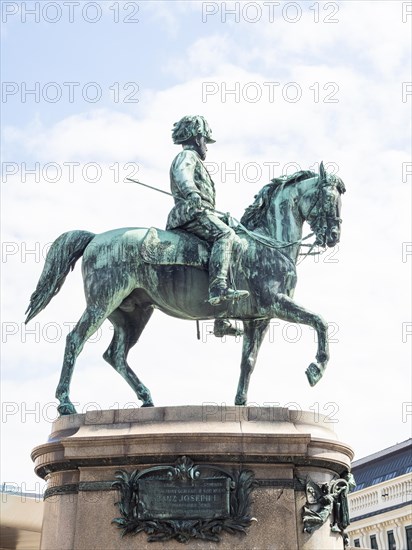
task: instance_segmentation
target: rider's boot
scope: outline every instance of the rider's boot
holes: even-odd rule
[[[225,336],[233,336],[238,337],[243,335],[244,331],[239,327],[233,325],[229,320],[225,319],[216,319],[214,323],[214,336],[221,338]]]
[[[222,238],[216,241],[213,246],[209,263],[209,278],[210,282],[209,289],[209,297],[208,302],[213,306],[217,306],[225,301],[232,301],[249,296],[248,290],[236,290],[228,286],[228,276],[230,264],[232,259],[233,240],[230,236],[229,238]]]

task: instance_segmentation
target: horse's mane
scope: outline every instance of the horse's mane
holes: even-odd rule
[[[297,183],[303,180],[311,178],[317,175],[316,173],[310,170],[306,170],[297,172],[289,176],[282,176],[272,179],[270,183],[264,186],[255,197],[254,203],[247,207],[241,219],[241,223],[248,229],[253,230],[258,227],[262,218],[270,204],[273,194],[282,187]]]
[[[337,186],[336,187],[340,194],[342,194],[346,192],[346,188],[344,183],[342,179],[339,177],[333,174],[327,174],[327,182],[335,186]]]

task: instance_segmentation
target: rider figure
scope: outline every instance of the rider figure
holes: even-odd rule
[[[242,249],[241,240],[236,234],[221,218],[215,211],[215,186],[203,162],[206,157],[207,148],[206,144],[215,143],[211,136],[211,130],[206,120],[201,116],[185,116],[175,124],[172,133],[173,143],[182,145],[183,149],[175,158],[171,166],[170,172],[171,190],[175,201],[175,205],[169,214],[166,229],[182,229],[194,234],[212,245],[211,255],[209,265],[209,297],[208,301],[211,305],[216,306],[227,300],[235,300],[249,295],[248,291],[230,288],[228,281],[229,268],[234,254]]]

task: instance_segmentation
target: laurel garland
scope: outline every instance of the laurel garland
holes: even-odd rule
[[[174,539],[184,544],[191,539],[198,539],[219,542],[223,531],[232,535],[239,534],[246,534],[247,529],[255,519],[250,515],[251,493],[255,484],[253,471],[247,470],[237,471],[230,476],[233,483],[230,495],[230,516],[225,518],[203,519],[139,519],[138,514],[138,484],[137,479],[141,474],[137,469],[129,474],[124,470],[117,472],[113,487],[119,490],[121,499],[116,503],[122,516],[111,521],[122,531],[122,537],[129,534],[134,535],[144,531],[148,536],[148,542],[154,542],[165,541]],[[187,471],[195,470],[191,461]]]

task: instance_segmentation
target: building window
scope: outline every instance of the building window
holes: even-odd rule
[[[393,531],[389,531],[387,532],[388,544],[388,550],[397,550],[394,536]]]
[[[371,535],[370,537],[370,541],[371,549],[374,550],[378,550],[378,546],[377,542],[376,535]]]
[[[412,526],[408,526],[405,528],[406,534],[407,546],[407,550],[412,550]]]
[[[354,547],[356,548],[360,548],[360,539],[354,539]]]

